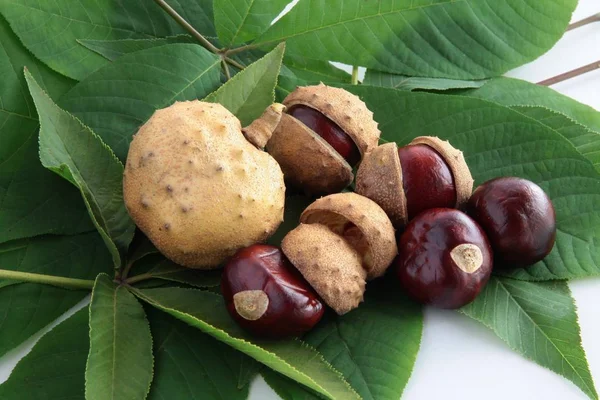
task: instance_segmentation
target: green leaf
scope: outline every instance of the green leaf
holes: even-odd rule
[[[530,106],[514,106],[510,108],[539,121],[558,132],[570,141],[578,151],[594,164],[597,171],[600,172],[600,133],[592,131],[563,114],[551,110],[544,107]]]
[[[477,185],[497,176],[519,176],[536,182],[548,193],[556,209],[557,223],[557,239],[553,251],[541,262],[527,269],[535,274],[522,273],[518,276],[531,280],[562,279],[600,275],[600,181],[598,173],[588,161],[560,134],[543,124],[507,107],[475,98],[400,91],[366,86],[346,88],[360,96],[374,112],[384,140],[407,144],[414,136],[433,135],[449,141],[463,152]]]
[[[366,400],[396,400],[400,398],[412,372],[420,345],[423,326],[422,308],[399,294],[396,288],[386,287],[378,282],[370,285],[365,301],[360,307],[340,317],[330,314],[320,322],[318,326],[305,335],[303,340],[318,350],[332,366],[342,373],[362,398]]]
[[[239,118],[243,126],[250,124],[253,120],[260,116],[266,108],[274,102],[274,92],[285,48],[285,44],[281,44],[275,49],[237,74],[225,84],[216,91],[205,98],[204,101],[220,103]]]
[[[33,54],[56,71],[77,80],[81,80],[107,62],[105,58],[80,45],[76,40],[108,40],[156,38],[184,33],[183,29],[153,1],[141,0],[131,0],[116,2],[112,0],[80,0],[76,2],[69,0],[44,1],[32,0],[0,0],[0,12],[5,16],[20,39]],[[214,37],[214,26],[212,22],[212,0],[179,0],[169,2],[172,7],[203,34]]]
[[[216,287],[220,285],[221,274],[221,270],[212,270],[210,271],[196,270],[181,266],[167,259],[160,254],[142,261],[135,266],[136,270],[140,268],[146,271],[142,274],[137,275],[130,278],[136,281],[142,277],[145,279],[157,279],[174,282],[182,283],[200,288]]]
[[[352,77],[346,72],[336,67],[327,61],[318,60],[305,57],[300,57],[288,54],[284,58],[284,64],[290,71],[294,73],[297,78],[311,84],[317,84],[321,82],[326,83],[331,83],[335,82],[342,83],[350,83]]]
[[[241,388],[237,387],[242,360],[249,358],[232,348],[174,318],[163,312],[149,308],[148,315],[154,340],[154,351],[156,376],[152,384],[149,396],[149,400],[175,399],[204,400],[208,399],[245,400],[248,395],[248,386]]]
[[[238,389],[245,387],[250,385],[250,384],[259,373],[261,371],[264,369],[262,364],[261,364],[252,358],[245,356],[242,360],[240,365],[238,381],[237,385]],[[242,352],[238,354],[243,354]]]
[[[289,2],[288,0],[221,0],[214,2],[214,15],[216,28],[220,41],[227,47],[242,44],[252,40],[264,33],[274,20]]]
[[[284,400],[320,400],[320,397],[301,385],[288,378],[269,369],[264,369],[261,373],[266,382],[277,394],[280,397]]]
[[[4,243],[0,247],[0,268],[11,270],[83,279],[94,279],[98,273],[112,270],[112,262],[101,238],[96,232],[71,236],[43,236]],[[69,290],[40,284],[20,283],[0,288],[0,355],[17,346],[82,300],[88,293],[87,291]]]
[[[221,296],[213,293],[191,289],[170,288],[166,289],[133,290],[136,295],[151,305],[176,317],[244,353],[273,369],[318,392],[330,399],[359,399],[357,395],[340,374],[327,363],[318,352],[298,340],[278,341],[262,341],[252,338],[243,332],[239,326],[230,318]]]
[[[363,84],[368,85],[386,87],[409,91],[416,90],[420,90],[443,91],[453,89],[478,88],[484,85],[486,81],[482,80],[459,80],[440,78],[410,77],[411,76],[399,75],[370,69],[367,70]]]
[[[461,309],[463,313],[480,322],[492,330],[514,350],[531,360],[561,375],[570,380],[592,399],[599,399],[597,394],[582,345],[575,304],[566,282],[535,283],[492,277],[485,289],[473,303]]]
[[[77,190],[41,165],[38,153],[38,123],[34,105],[28,93],[26,83],[22,71],[26,65],[48,92],[58,97],[70,88],[74,83],[50,70],[33,57],[22,45],[9,27],[7,22],[0,15],[0,74],[3,78],[0,87],[0,185],[0,243],[15,239],[49,233],[62,234],[73,234],[94,229],[84,205]]]
[[[81,120],[102,138],[107,145],[111,147],[119,159],[124,162],[134,133],[148,120],[155,110],[167,107],[176,101],[191,100],[202,98],[217,88],[220,83],[220,59],[197,44],[172,44],[148,49],[125,55],[95,72],[77,85],[61,99],[60,105]]]
[[[100,274],[96,280],[89,309],[90,321],[90,350],[85,372],[86,390],[86,398],[95,400],[110,399],[145,399],[149,391],[153,375],[152,337],[143,307],[125,286],[117,285],[107,274]]]
[[[29,354],[20,360],[7,381],[0,385],[0,397],[4,400],[74,399],[84,399],[85,365],[89,349],[88,330],[88,309],[84,308],[59,324],[37,342]]]
[[[353,0],[332,2],[325,0],[301,0],[293,9],[256,40],[256,44],[270,45],[285,40],[290,54],[308,54],[312,58],[336,61],[405,75],[461,79],[480,79],[498,75],[534,59],[548,51],[562,35],[577,4],[576,0],[541,3],[537,0],[510,0],[506,1],[484,0],[429,0],[373,1]]]
[[[112,40],[78,40],[79,43],[91,50],[101,55],[109,61],[114,61],[123,55],[151,48],[158,47],[170,44],[187,43],[197,43],[190,35],[180,35],[163,38],[147,39],[134,39]]]
[[[93,222],[103,238],[112,255],[115,266],[120,266],[121,259],[133,237],[135,227],[127,212],[123,201],[122,184],[123,166],[116,158],[114,154],[95,133],[71,115],[57,106],[40,87],[30,73],[26,71],[25,75],[40,118],[40,159],[45,167],[55,172],[79,188]]]
[[[273,235],[268,239],[267,243],[276,246],[280,246],[281,242],[288,232],[296,228],[299,224],[301,213],[315,200],[314,198],[302,195],[292,195],[286,197],[285,202],[284,215],[284,219],[283,221]]]
[[[589,106],[578,102],[571,98],[561,94],[550,88],[542,86],[516,79],[502,77],[489,80],[484,86],[478,89],[466,91],[462,94],[487,100],[506,106],[542,106],[565,115],[595,132],[600,132],[600,112]]]

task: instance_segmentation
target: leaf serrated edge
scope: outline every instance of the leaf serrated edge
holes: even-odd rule
[[[130,287],[124,286],[119,286],[119,288],[124,288],[133,296],[135,300],[140,306],[142,308],[144,320],[147,327],[150,339],[150,346],[149,351],[151,358],[151,365],[150,367],[151,371],[150,378],[147,389],[146,388],[145,398],[147,398],[149,394],[154,380],[155,370],[154,344],[154,339],[149,321],[146,313],[143,308],[143,304],[139,303],[139,299],[130,289]]]
[[[88,376],[90,361],[92,350],[91,344],[92,338],[92,328],[91,324],[92,312],[92,303],[96,295],[96,289],[98,282],[102,275],[104,275],[110,279],[109,275],[105,273],[100,273],[96,278],[93,290],[92,291],[89,305],[88,306],[88,326],[90,347],[87,359],[86,360],[86,364],[84,373],[85,381],[84,389],[85,393],[85,399],[89,399],[88,390]]]
[[[546,366],[539,363],[531,357],[524,354],[513,346],[504,338],[500,336],[492,325],[468,314],[462,309],[458,309],[457,311],[462,314],[483,325],[495,334],[499,338],[506,343],[508,347],[526,359],[545,369],[546,369],[559,376],[561,376],[579,388],[583,393],[588,394],[564,374],[553,370]],[[564,280],[565,286],[568,294],[573,304],[576,317],[576,324],[579,342],[579,344],[586,357],[584,360],[589,372],[589,365],[582,341],[576,304],[569,287]],[[583,378],[572,365],[568,363],[576,374],[580,377],[587,387],[595,397],[592,397],[593,400],[598,400],[598,396],[592,376],[592,388],[590,388]],[[500,279],[506,279],[513,280],[517,282],[528,282],[506,277],[496,277],[500,282]],[[502,285],[507,293],[509,293],[510,297],[513,297],[509,290]],[[544,334],[545,337],[556,346],[552,340],[551,340]],[[558,352],[565,358],[561,351]],[[540,282],[531,282],[535,284]]]
[[[108,43],[118,43],[149,42],[155,42],[172,39],[185,38],[189,38],[190,40],[189,44],[195,44],[194,39],[190,35],[184,34],[177,34],[179,35],[174,35],[162,37],[155,37],[143,39],[125,39],[109,40],[87,39],[76,39],[77,43],[89,50],[101,56],[109,61],[115,61],[109,58],[104,54],[103,54],[97,49],[89,46],[86,44],[92,44],[99,43],[97,44]],[[177,43],[165,43],[164,46]],[[209,38],[216,39],[216,38],[205,36]],[[142,49],[142,51],[147,49]]]
[[[60,167],[65,167],[76,182],[90,216],[95,226],[109,248],[116,268],[120,267],[123,261],[118,247],[114,240],[110,236],[107,222],[101,213],[98,216],[83,191],[84,186],[87,188],[87,184],[77,179],[69,167],[65,164],[61,162]],[[71,118],[75,121],[96,140],[100,143],[103,149],[107,151],[112,160],[118,164],[120,171],[124,171],[124,166],[112,150],[91,128],[86,125],[79,119],[67,111],[60,108],[37,82],[26,66],[23,71],[27,83],[29,87],[32,82],[39,87],[40,91],[49,101],[51,105]],[[122,235],[126,237],[130,236],[129,243],[135,231],[135,225],[127,213],[130,223],[128,229],[124,230]],[[56,172],[54,166],[46,165],[41,158],[40,152],[38,150],[38,156],[42,165],[49,170]],[[39,123],[40,129],[38,136],[38,149],[41,149],[41,144],[42,126],[40,117]],[[108,241],[114,246],[115,254],[106,241]],[[34,105],[39,116],[38,107],[34,97]],[[97,218],[99,218],[105,226],[101,226]],[[31,86],[29,90],[31,93]],[[88,191],[91,192],[88,187]]]
[[[258,349],[284,364],[297,374],[303,376],[317,387],[332,400],[337,400],[329,392],[316,382],[309,376],[298,370],[286,361],[281,358],[276,354],[243,339],[232,336],[225,331],[199,319],[189,314],[172,308],[166,307],[156,302],[148,297],[141,291],[133,287],[129,289],[134,295],[154,307],[166,312],[170,311],[189,318],[198,322],[202,326],[201,330],[222,342],[222,338],[218,337],[215,333],[221,334],[227,338],[240,342],[248,347]],[[349,388],[351,392],[355,394],[357,399],[362,399],[354,390],[339,371],[335,369],[325,360],[323,356],[305,343],[301,342],[310,350],[315,351],[315,355],[318,359],[330,368],[338,377],[342,377],[341,381]],[[181,288],[177,290],[188,291],[199,291],[196,289]],[[205,292],[208,296],[221,297],[213,293]],[[251,355],[247,355],[253,358]]]

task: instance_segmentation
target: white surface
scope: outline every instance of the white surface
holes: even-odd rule
[[[467,318],[454,312],[427,309],[425,315],[425,326],[422,343],[413,374],[403,395],[403,400],[445,399],[478,400],[529,400],[533,399],[556,400],[568,400],[587,399],[576,386],[563,378],[524,359],[509,349],[503,342],[482,326]],[[567,33],[549,53],[532,63],[510,72],[509,76],[536,82],[600,59],[600,22]],[[600,301],[600,278],[575,282],[570,285],[577,303],[584,347],[586,351],[594,380],[600,386],[600,313],[597,305]],[[556,90],[600,110],[600,70],[555,86]],[[29,351],[41,333],[0,359],[0,382],[6,380],[15,364]],[[274,400],[279,398],[259,377],[252,385],[250,400]],[[581,0],[572,20],[577,21],[600,11],[600,3],[596,0]]]

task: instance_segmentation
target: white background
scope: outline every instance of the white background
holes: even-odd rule
[[[427,309],[425,313],[425,324],[421,347],[413,373],[403,396],[403,400],[452,399],[471,400],[526,400],[569,400],[586,399],[585,395],[572,383],[537,365],[524,359],[512,351],[490,331],[466,317],[455,312]],[[595,23],[566,33],[550,52],[530,64],[512,71],[508,75],[533,82],[537,82],[581,66],[600,60],[600,23]],[[583,345],[586,351],[594,380],[600,386],[600,279],[589,279],[570,283],[576,301],[582,333]],[[600,71],[596,71],[554,86],[557,91],[600,110]],[[0,358],[0,382],[6,380],[15,364],[29,351],[40,335],[36,335],[18,348]],[[252,385],[250,400],[274,400],[279,398],[259,377]],[[578,21],[600,11],[600,2],[596,0],[580,0],[579,5],[573,16],[573,21]]]

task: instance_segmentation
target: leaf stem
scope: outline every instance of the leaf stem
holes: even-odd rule
[[[357,85],[358,83],[358,74],[359,68],[358,66],[354,66],[352,67],[351,84],[353,85]]]
[[[229,49],[224,53],[227,55],[237,54],[237,53],[252,49],[259,47],[259,45],[255,44],[250,44],[246,45],[231,49]]]
[[[600,22],[600,13],[593,15],[584,19],[571,24],[568,26],[566,31],[568,31],[579,28],[586,25],[596,22]]]
[[[550,86],[563,81],[576,77],[595,70],[600,69],[600,60],[587,65],[586,65],[565,73],[556,76],[539,82],[536,84],[544,86]]]
[[[228,57],[225,57],[224,60],[231,65],[241,70],[242,70],[246,67],[245,66],[238,62]]]
[[[94,285],[94,280],[89,280],[70,278],[41,274],[22,272],[17,271],[0,269],[0,279],[5,279],[25,282],[45,284],[70,289],[93,289]]]
[[[124,283],[127,284],[132,285],[141,281],[142,281],[153,278],[155,276],[150,272],[142,274],[138,275],[137,275],[124,280]]]
[[[225,58],[222,58],[221,61],[222,65],[227,81],[231,79],[231,75],[229,69],[228,63],[226,62]]]
[[[216,54],[220,54],[220,50],[216,47],[201,34],[190,24],[174,9],[164,0],[153,0],[162,8],[180,25],[186,30],[196,39],[201,43],[203,47]]]

